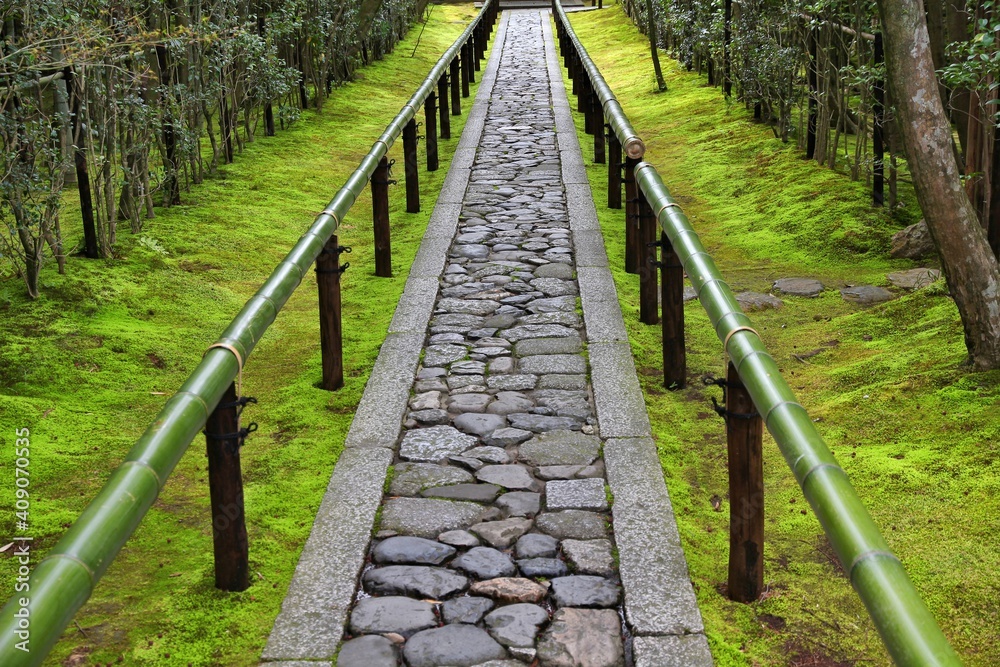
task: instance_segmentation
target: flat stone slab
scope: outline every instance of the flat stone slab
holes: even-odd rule
[[[541,497],[539,493],[531,492],[509,492],[500,497],[496,502],[496,507],[500,508],[509,517],[534,517],[540,511]]]
[[[579,391],[548,389],[538,389],[531,394],[539,406],[549,408],[558,416],[574,417],[585,419],[592,415],[592,410],[587,391]]]
[[[427,566],[391,565],[370,570],[362,577],[366,590],[381,595],[411,595],[423,598],[441,599],[465,590],[469,583],[467,578],[447,569]]]
[[[616,612],[609,610],[578,609],[564,608],[556,611],[550,625],[539,642],[537,655],[542,664],[563,667],[624,667],[624,648],[621,636],[620,620]]]
[[[582,340],[577,336],[572,337],[550,338],[531,338],[518,341],[514,346],[514,354],[519,357],[525,357],[537,355],[572,354],[576,354],[582,351]],[[568,373],[571,371],[557,371],[563,373]]]
[[[437,304],[437,309],[450,313],[467,314],[478,316],[486,316],[492,314],[500,306],[497,302],[489,300],[479,299],[442,298]]]
[[[464,413],[469,412],[478,413],[486,411],[487,406],[493,401],[493,397],[488,394],[476,393],[468,393],[451,397],[448,407],[452,412],[459,413]]]
[[[337,667],[397,667],[399,663],[397,650],[392,642],[384,637],[376,635],[364,635],[344,643],[337,655]],[[288,663],[274,663],[281,665],[288,665]],[[310,662],[309,666],[319,664]]]
[[[503,330],[499,336],[511,342],[517,342],[525,339],[536,338],[573,337],[580,336],[576,330],[565,326],[554,324],[535,324],[533,325],[522,325]]]
[[[893,299],[894,295],[884,288],[876,286],[866,285],[844,288],[840,290],[842,297],[845,301],[862,305],[872,305],[888,301]]]
[[[695,634],[654,636],[636,636],[633,641],[634,667],[713,667],[715,663],[710,651],[705,635],[700,633]]]
[[[504,449],[496,446],[482,446],[470,449],[463,453],[464,457],[474,458],[487,464],[500,465],[504,465],[510,463],[510,457]]]
[[[553,598],[559,607],[612,607],[617,605],[619,600],[621,591],[620,587],[603,577],[587,575],[574,575],[552,579]]]
[[[585,419],[576,417],[550,416],[522,413],[514,413],[506,416],[511,427],[538,433],[560,430],[581,430]]]
[[[426,630],[416,634],[406,642],[403,653],[409,667],[472,667],[490,660],[500,660],[507,657],[506,650],[485,631],[475,626],[464,624],[450,624],[442,627]]]
[[[464,413],[454,418],[453,422],[456,428],[466,433],[477,436],[484,436],[508,425],[505,417],[501,415],[482,413]],[[449,452],[455,454],[461,452]]]
[[[527,309],[533,313],[562,312],[575,312],[576,308],[576,298],[573,296],[558,296],[560,297],[544,298],[537,299],[528,305]],[[571,334],[566,335],[576,335],[576,331]]]
[[[539,389],[581,390],[586,388],[586,376],[581,374],[549,374],[539,378],[536,387]]]
[[[439,344],[426,347],[423,362],[424,366],[431,367],[445,366],[453,362],[463,359],[468,356],[468,350],[466,346],[451,344]]]
[[[531,519],[511,518],[498,521],[492,521],[480,523],[471,526],[470,531],[492,546],[499,549],[506,549],[513,545],[519,537],[531,529],[533,523]]]
[[[532,558],[530,559],[521,559],[517,561],[517,565],[523,576],[533,578],[544,577],[548,579],[565,576],[569,573],[566,564],[562,561],[556,558]]]
[[[533,389],[539,379],[534,375],[522,374],[514,374],[512,375],[492,375],[486,380],[488,388],[500,391],[520,391]]]
[[[384,504],[380,529],[393,531],[399,534],[429,538],[433,538],[443,532],[459,529],[466,529],[473,524],[482,511],[482,507],[476,503],[435,499],[415,498],[391,498]]]
[[[481,597],[465,596],[446,601],[442,606],[442,612],[445,623],[458,623],[477,624],[487,612],[491,610],[495,604],[491,599]]]
[[[532,432],[508,427],[496,430],[482,438],[484,443],[489,446],[500,447],[506,447],[516,445],[526,441],[532,437]],[[493,404],[499,404],[500,400]]]
[[[539,267],[534,271],[534,275],[539,278],[556,278],[566,280],[572,279],[574,272],[571,266],[560,263],[550,263]]]
[[[576,509],[600,511],[608,509],[608,505],[604,485],[604,480],[599,478],[590,478],[575,480],[555,480],[547,482],[545,488],[547,509],[551,511]]]
[[[779,309],[783,306],[783,302],[779,299],[769,294],[747,291],[735,294],[737,301],[743,310],[748,312],[770,309]]]
[[[534,488],[536,483],[526,468],[520,465],[512,464],[510,465],[489,465],[485,466],[475,473],[476,478],[483,482],[497,485],[512,490],[529,490]]]
[[[441,460],[446,458],[450,455],[459,455],[464,451],[476,445],[476,438],[462,433],[457,429],[450,426],[434,426],[427,428],[413,429],[406,432],[399,449],[399,457],[405,460],[416,462],[428,462]]]
[[[447,486],[430,488],[420,494],[425,497],[453,499],[481,503],[492,503],[502,489],[496,485],[488,484],[460,484]]]
[[[379,542],[373,550],[373,559],[376,563],[385,564],[404,564],[439,565],[456,554],[456,550],[452,547],[428,539],[410,536],[394,536]]]
[[[941,273],[938,269],[924,268],[917,268],[908,270],[890,273],[886,276],[890,283],[899,288],[913,290],[922,288],[931,284],[940,278]]]
[[[573,431],[565,430],[553,430],[535,437],[520,446],[520,458],[531,466],[577,465],[584,466],[591,464],[599,455],[601,443],[599,438]]]
[[[504,603],[539,602],[544,599],[548,591],[547,587],[525,578],[497,578],[473,583],[470,587],[470,594],[484,596]]]
[[[515,548],[515,553],[518,559],[549,558],[553,558],[557,555],[559,542],[556,539],[548,535],[536,533],[529,533],[518,539]]]
[[[487,614],[484,620],[486,626],[491,636],[504,646],[513,647],[533,648],[540,626],[548,621],[548,612],[535,604],[519,603],[502,607]]]
[[[456,547],[472,547],[477,546],[481,543],[476,536],[465,530],[451,530],[440,534],[437,538],[441,543]]]
[[[350,627],[352,634],[378,634],[392,632],[408,637],[421,630],[436,626],[437,622],[432,605],[422,601],[400,596],[388,596],[390,597],[366,598],[358,601],[351,614]]]
[[[558,539],[596,539],[606,537],[606,520],[602,515],[592,512],[577,510],[565,510],[557,512],[544,512],[535,518],[536,526],[540,531]]]
[[[424,463],[400,463],[395,466],[395,475],[390,485],[389,494],[396,496],[411,496],[418,495],[424,489],[446,485],[472,482],[475,478],[468,472],[455,467]]]
[[[567,539],[562,541],[562,549],[568,563],[576,574],[610,577],[614,571],[614,560],[611,541],[606,539],[590,540],[581,540]]]
[[[553,373],[586,373],[586,360],[578,354],[545,354],[522,357],[518,363],[521,371],[525,373],[540,375]]]
[[[454,560],[450,565],[454,568],[460,570],[479,579],[489,579],[499,577],[508,577],[515,576],[517,572],[515,565],[508,555],[496,549],[492,548],[479,546],[471,549]]]
[[[773,289],[784,294],[795,296],[810,297],[817,297],[824,289],[824,285],[818,280],[806,278],[785,278],[777,280],[773,284]]]

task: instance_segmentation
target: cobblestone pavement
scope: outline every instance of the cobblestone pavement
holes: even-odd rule
[[[562,184],[548,73],[544,66],[543,13],[520,12],[510,15],[493,93],[455,238],[446,265],[375,540],[348,627],[349,637],[337,657],[340,667],[475,665],[583,665],[594,667],[624,665],[624,645],[619,614],[621,598],[599,435],[588,376],[565,189]]]

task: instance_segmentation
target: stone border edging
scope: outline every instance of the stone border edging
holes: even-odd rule
[[[577,261],[577,276],[583,308],[592,385],[604,451],[609,486],[614,498],[612,505],[614,536],[619,555],[626,621],[634,639],[632,647],[636,667],[698,667],[714,665],[691,582],[651,430],[599,224],[581,150],[555,50],[549,21],[542,21],[558,142]]]
[[[483,132],[489,100],[496,78],[501,50],[495,48],[483,71],[481,83],[454,156],[392,320],[351,425],[292,580],[260,659],[266,665],[285,667],[329,667],[341,641],[367,551],[376,514],[381,503],[386,475],[392,460],[438,289],[438,284],[457,225],[461,207],[471,173],[471,163]],[[492,43],[502,46],[509,16],[503,14]]]

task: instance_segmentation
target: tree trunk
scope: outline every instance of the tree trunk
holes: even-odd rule
[[[1000,270],[974,209],[960,183],[958,166],[952,150],[951,128],[939,95],[926,23],[920,0],[877,0],[884,30],[885,54],[889,85],[898,110],[898,124],[918,200],[941,258],[943,271],[962,319],[971,364],[979,370],[1000,368]]]
[[[661,93],[667,91],[667,86],[663,77],[658,54],[655,17],[653,11],[653,4],[652,0],[647,0],[647,28],[650,44],[651,53],[658,89]]]

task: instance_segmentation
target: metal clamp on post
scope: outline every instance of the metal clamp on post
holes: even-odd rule
[[[221,441],[231,454],[241,449],[244,444],[246,437],[250,434],[257,431],[258,427],[257,422],[252,422],[245,427],[239,428],[236,432],[220,434],[216,433],[211,433],[206,429],[202,431],[208,441]],[[220,403],[216,406],[216,410],[236,408],[236,419],[238,425],[244,408],[249,404],[257,404],[257,398],[248,396],[239,396],[235,401]]]
[[[397,180],[391,178],[392,174],[392,169],[396,161],[395,159],[391,159],[393,160],[388,160],[386,173],[390,178],[384,181],[373,179],[372,178],[371,183],[383,185],[395,185],[399,182]]]
[[[723,405],[719,404],[714,396],[710,397],[715,412],[726,421],[731,417],[739,419],[752,419],[760,416],[759,412],[755,411],[751,413],[740,413],[730,412],[725,406],[727,398],[727,389],[731,387],[730,383],[724,378],[717,378],[709,374],[702,378],[703,384],[707,386],[717,386],[721,388],[723,392],[722,401]]]
[[[348,254],[352,252],[352,247],[350,246],[339,245],[335,248],[331,249],[324,248],[321,252],[321,254],[332,254],[338,257],[342,254]],[[350,266],[350,262],[347,262],[335,269],[322,269],[317,265],[315,269],[314,269],[317,274],[343,274]]]

